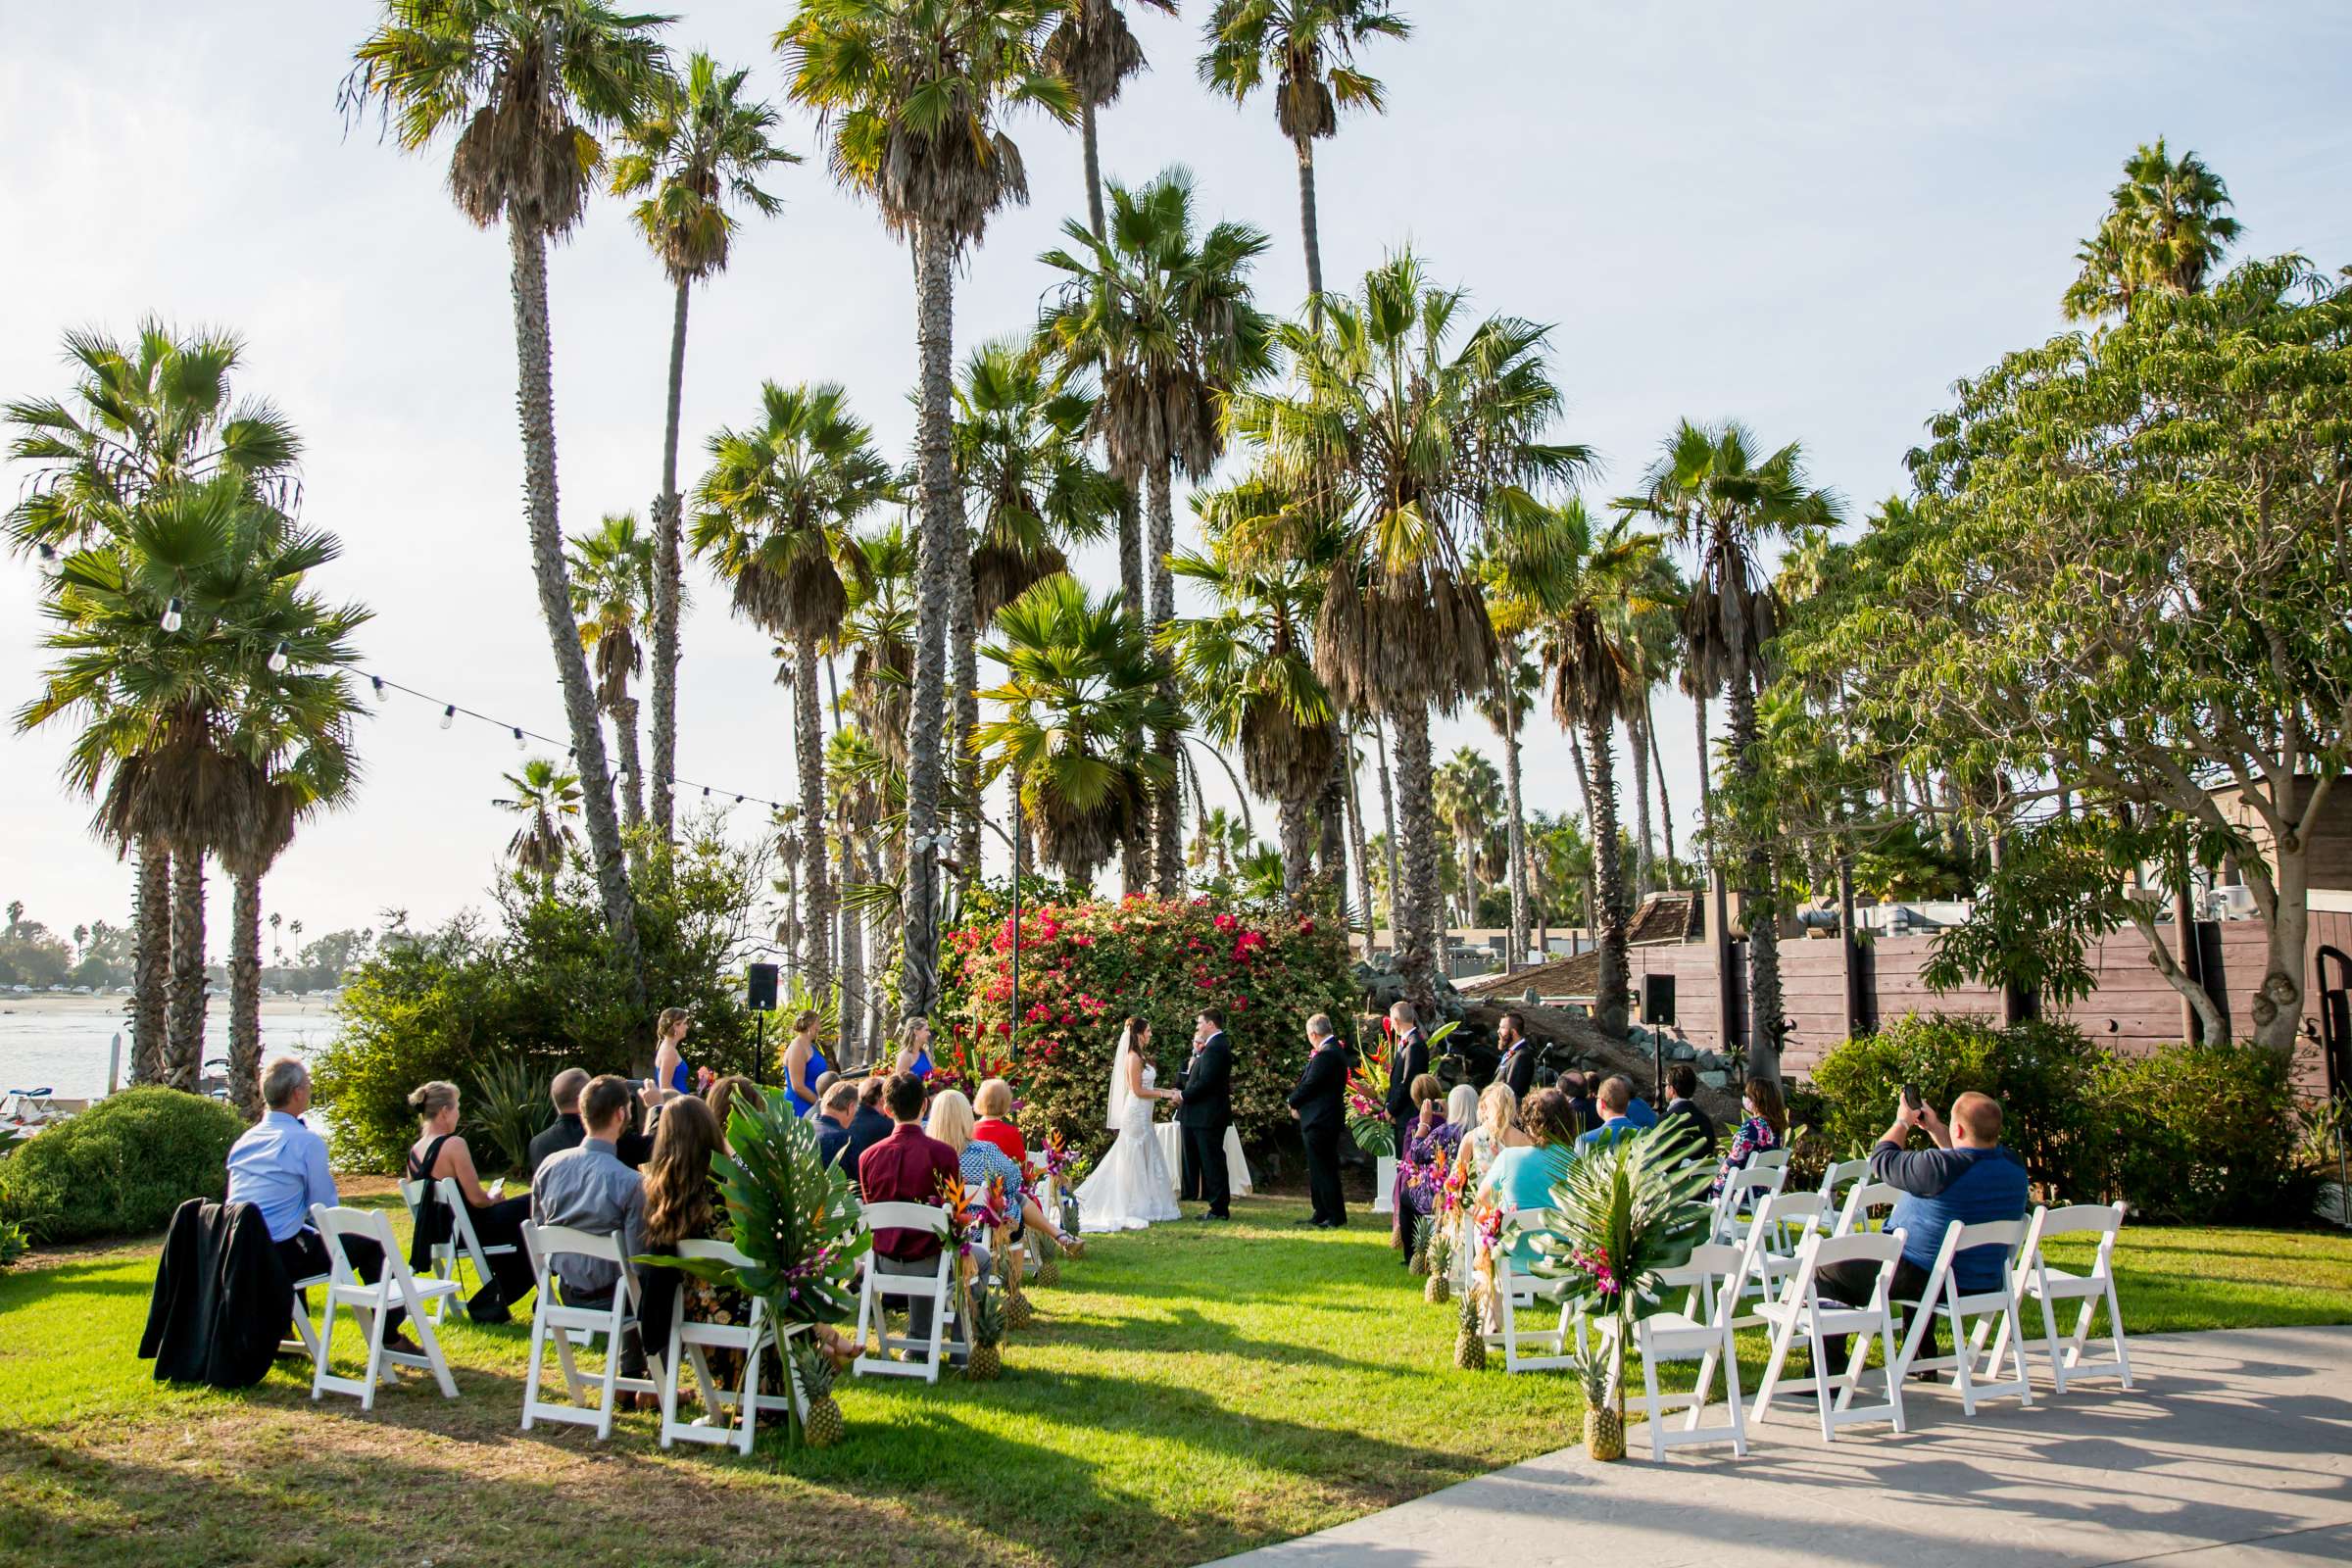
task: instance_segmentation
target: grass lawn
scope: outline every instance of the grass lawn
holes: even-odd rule
[[[1326,1527],[1575,1441],[1580,1410],[1570,1379],[1453,1371],[1454,1309],[1427,1306],[1367,1219],[1341,1235],[1298,1229],[1302,1200],[1259,1198],[1230,1226],[1171,1225],[1099,1241],[1054,1291],[1033,1291],[1039,1322],[1007,1343],[1005,1379],[990,1386],[843,1380],[848,1441],[830,1451],[659,1449],[653,1414],[623,1415],[610,1445],[583,1429],[517,1431],[527,1324],[484,1331],[454,1321],[444,1335],[462,1395],[453,1404],[412,1376],[365,1415],[349,1397],[310,1406],[307,1369],[287,1360],[258,1389],[234,1396],[159,1386],[133,1354],[153,1275],[153,1246],[76,1255],[0,1276],[0,1536],[15,1562],[155,1567],[222,1563],[703,1564],[1192,1563]],[[2119,1248],[2126,1314],[2133,1331],[2352,1322],[2352,1239],[2337,1233],[2133,1229]]]

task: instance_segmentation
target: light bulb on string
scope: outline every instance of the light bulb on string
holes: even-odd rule
[[[179,597],[172,596],[160,620],[161,628],[168,633],[174,633],[181,629],[183,622],[183,606]]]
[[[53,545],[45,540],[36,544],[36,551],[38,558],[44,564],[54,563],[57,559],[58,554]]]
[[[389,691],[383,678],[379,676],[370,676],[370,680],[375,698],[380,703],[388,702]]]
[[[518,726],[513,728],[512,732],[516,751],[525,750],[525,738],[524,733]]]
[[[456,713],[454,704],[445,707],[444,712],[441,719],[440,728],[446,731],[453,727]]]
[[[274,673],[282,673],[288,668],[290,662],[290,654],[288,641],[281,639],[276,644],[267,662],[269,669]]]
[[[707,800],[710,798],[711,792],[710,787],[705,785],[702,790],[703,798]]]

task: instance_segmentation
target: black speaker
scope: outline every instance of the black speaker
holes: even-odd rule
[[[1648,973],[1643,976],[1642,1021],[1648,1025],[1674,1024],[1675,1019],[1676,977],[1672,974]]]
[[[757,1011],[768,1011],[776,1008],[778,996],[778,966],[772,963],[753,962],[748,968],[747,1005]]]

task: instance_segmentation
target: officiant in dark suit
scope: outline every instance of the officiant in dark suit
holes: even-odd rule
[[[1340,1140],[1345,1121],[1349,1052],[1336,1034],[1328,1014],[1318,1012],[1305,1024],[1311,1054],[1288,1102],[1299,1124],[1308,1168],[1312,1218],[1298,1222],[1320,1228],[1339,1228],[1347,1223],[1340,1170]]]
[[[1182,1129],[1181,1198],[1204,1200],[1208,1206],[1201,1218],[1221,1221],[1229,1218],[1229,1178],[1224,1142],[1231,1122],[1231,1043],[1225,1031],[1226,1017],[1220,1008],[1208,1007],[1197,1013],[1194,1053],[1180,1081],[1179,1122]]]

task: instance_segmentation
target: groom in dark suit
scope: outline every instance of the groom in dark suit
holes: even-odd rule
[[[1225,1013],[1211,1006],[1197,1013],[1194,1051],[1180,1084],[1179,1119],[1183,1144],[1181,1196],[1185,1199],[1204,1199],[1208,1206],[1201,1219],[1228,1220],[1229,1181],[1225,1150],[1226,1133],[1231,1121],[1231,1044],[1225,1032]]]
[[[1335,1229],[1346,1224],[1346,1211],[1340,1174],[1340,1138],[1345,1120],[1345,1092],[1349,1067],[1348,1053],[1335,1033],[1329,1015],[1318,1012],[1306,1022],[1311,1054],[1288,1101],[1299,1124],[1308,1169],[1313,1217],[1298,1223]]]
[[[1389,1064],[1391,1073],[1387,1108],[1395,1127],[1396,1149],[1399,1159],[1404,1155],[1417,1112],[1409,1088],[1414,1080],[1430,1070],[1429,1047],[1418,1023],[1414,1004],[1400,1000],[1392,1006],[1390,1016],[1394,1041]]]

